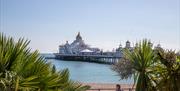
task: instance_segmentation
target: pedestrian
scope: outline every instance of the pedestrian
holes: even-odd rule
[[[123,91],[121,88],[121,87],[118,83],[116,86],[116,91]]]

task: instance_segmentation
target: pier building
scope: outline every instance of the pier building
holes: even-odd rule
[[[113,51],[104,52],[98,48],[94,48],[89,46],[89,45],[85,43],[80,34],[80,32],[78,32],[78,33],[75,40],[71,43],[70,44],[67,40],[66,43],[64,45],[60,45],[59,48],[59,53],[55,53],[55,57],[58,59],[66,60],[70,60],[85,61],[91,62],[104,63],[113,64],[119,61],[120,57],[121,59],[123,55],[123,49],[126,48],[130,50],[133,50],[133,46],[132,48],[131,45],[130,41],[126,41],[125,46],[126,47],[122,47],[121,43],[118,48],[117,48]]]
[[[65,45],[60,45],[59,48],[59,53],[62,54],[93,54],[100,53],[100,49],[98,48],[93,48],[86,44],[85,43],[80,34],[80,33],[79,31],[76,37],[76,41],[75,39],[70,45],[68,41],[67,40]]]

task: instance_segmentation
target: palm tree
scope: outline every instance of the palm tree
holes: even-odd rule
[[[135,71],[134,77],[135,77],[134,81],[136,85],[136,91],[146,91],[155,90],[154,83],[153,79],[152,81],[153,75],[152,76],[153,71],[152,68],[153,68],[156,57],[154,54],[152,47],[152,45],[148,44],[151,42],[146,39],[145,38],[142,42],[138,42],[140,43],[135,47],[133,51],[131,51],[127,49],[124,51],[124,55],[126,59],[130,60],[132,63],[132,67]]]
[[[29,41],[23,39],[19,39],[16,43],[12,37],[7,37],[1,33],[0,34],[0,91],[84,91],[90,87],[88,86],[81,86],[81,84],[69,80],[69,73],[67,69],[60,71],[56,71],[56,69],[42,57],[40,55],[37,51],[31,52],[31,49],[28,47]]]
[[[121,59],[118,63],[113,66],[113,70],[115,71],[120,75],[121,79],[125,79],[131,76],[133,73],[134,75],[136,87],[136,91],[180,91],[180,56],[173,51],[172,50],[168,51],[166,51],[160,47],[155,47],[155,49],[152,49],[152,45],[150,45],[150,41],[148,41],[145,39],[136,46],[133,51],[131,51],[127,49],[125,49],[124,54],[124,58]]]

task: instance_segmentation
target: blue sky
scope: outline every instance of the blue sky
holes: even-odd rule
[[[126,39],[132,42],[132,44],[144,38],[150,39],[155,45],[159,43],[165,48],[172,49],[180,50],[180,0],[0,0],[0,31],[7,35],[12,36],[16,39],[23,37],[31,40],[30,46],[33,50],[37,49],[41,52],[57,52],[58,48],[58,45],[62,44],[66,41],[72,42],[75,38],[77,32],[81,32],[84,41],[88,44],[94,47],[98,47],[105,50],[111,50],[117,47],[121,43],[124,47]]]

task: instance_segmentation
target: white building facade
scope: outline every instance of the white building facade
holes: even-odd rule
[[[79,32],[76,37],[76,41],[75,39],[72,43],[69,44],[67,40],[66,43],[67,44],[61,45],[59,47],[59,53],[62,54],[70,54],[85,55],[98,55],[96,54],[101,55],[105,55],[118,57],[122,57],[123,53],[123,49],[126,48],[130,50],[133,50],[133,47],[131,47],[131,43],[128,41],[126,41],[125,47],[122,47],[121,43],[118,48],[114,51],[110,52],[104,52],[98,48],[92,48],[86,44],[85,43],[80,34],[80,32]]]
[[[69,45],[68,40],[65,45],[60,45],[59,48],[59,53],[62,54],[77,54],[86,53],[84,52],[90,53],[91,51],[91,55],[93,52],[93,54],[101,52],[100,51],[100,49],[98,48],[92,48],[90,47],[86,44],[85,43],[80,34],[80,31],[76,37],[76,40],[75,40],[70,44]]]

